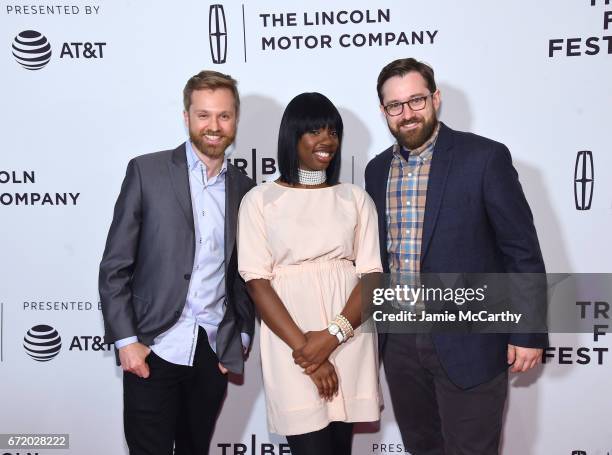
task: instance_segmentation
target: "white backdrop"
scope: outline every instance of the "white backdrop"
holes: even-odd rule
[[[181,91],[187,79],[205,67],[229,73],[239,81],[243,107],[234,155],[259,182],[266,178],[263,164],[274,158],[277,130],[285,104],[302,91],[320,91],[337,104],[345,123],[342,180],[362,184],[366,162],[393,142],[379,111],[375,85],[380,68],[395,58],[414,56],[433,65],[443,98],[442,120],[455,129],[471,131],[504,142],[510,149],[533,213],[549,272],[610,272],[612,263],[612,162],[610,130],[612,95],[612,6],[601,0],[490,1],[455,2],[450,0],[369,2],[364,0],[289,2],[277,0],[224,1],[212,11],[223,12],[228,51],[213,55],[226,63],[212,63],[211,46],[219,37],[208,26],[212,3],[192,0],[179,2],[118,0],[98,3],[41,1],[24,3],[1,3],[0,52],[3,148],[0,157],[0,354],[0,433],[70,433],[70,450],[38,450],[39,454],[124,454],[120,373],[107,346],[99,344],[103,331],[97,291],[97,272],[114,203],[129,159],[137,155],[178,146],[186,137],[182,122]],[[553,354],[546,365],[528,374],[511,377],[502,452],[506,454],[569,454],[580,449],[590,455],[612,453],[612,430],[609,422],[611,358],[604,350],[601,364],[592,348],[609,349],[612,336],[552,334]],[[265,453],[263,444],[285,442],[267,432],[257,347],[249,360],[243,384],[232,384],[216,432],[211,453]],[[355,454],[400,453],[401,443],[388,398],[387,406],[379,429],[366,427],[356,438]],[[29,29],[45,36],[53,52],[47,65],[37,70],[24,69],[12,54],[16,36]],[[36,362],[25,353],[23,336],[36,325],[50,325],[63,340],[58,355],[48,362]],[[574,168],[578,151],[591,150],[594,164],[593,200],[589,210],[577,210],[574,199]],[[335,14],[335,24],[311,25],[322,12]],[[576,354],[579,347],[587,348],[588,361]],[[557,356],[557,347],[565,347],[566,357]],[[28,451],[4,450],[11,455]]]

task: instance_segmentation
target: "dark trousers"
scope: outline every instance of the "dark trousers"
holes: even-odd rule
[[[126,439],[131,455],[207,455],[216,420],[227,388],[227,376],[221,373],[218,367],[218,359],[209,345],[205,331],[200,328],[196,350],[192,367],[173,364],[162,359],[151,351],[146,360],[150,369],[150,376],[146,379],[124,372],[124,426]]]
[[[320,430],[299,435],[287,436],[287,440],[291,450],[292,455],[351,455],[353,427],[353,423],[337,422],[331,422],[328,426]]]
[[[507,393],[507,370],[488,382],[469,389],[460,389],[449,380],[439,361],[435,348],[429,334],[388,334],[383,360],[395,416],[401,433],[404,446],[412,455],[498,455],[503,411]]]

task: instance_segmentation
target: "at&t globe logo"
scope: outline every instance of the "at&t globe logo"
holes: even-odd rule
[[[23,345],[28,355],[36,361],[45,362],[50,360],[57,356],[61,348],[61,338],[58,332],[53,327],[42,324],[33,327],[29,330],[24,338],[24,343]]]
[[[15,38],[12,45],[12,53],[18,63],[24,68],[28,70],[37,70],[41,69],[49,63],[52,55],[51,45],[45,36],[38,32],[33,30],[26,30],[18,34]]]

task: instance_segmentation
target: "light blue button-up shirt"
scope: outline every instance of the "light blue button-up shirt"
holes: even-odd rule
[[[186,141],[186,156],[188,168],[195,233],[195,258],[185,306],[179,319],[170,329],[156,337],[151,347],[155,354],[169,362],[181,365],[192,365],[197,341],[199,325],[206,330],[210,346],[216,351],[216,338],[218,327],[223,318],[225,310],[225,267],[224,244],[225,216],[225,183],[227,164],[225,160],[219,173],[211,178],[207,177],[207,167],[198,157],[193,149],[191,142]],[[116,347],[120,348],[138,340],[135,336],[116,341]],[[246,349],[250,341],[247,334],[241,334],[243,345]]]

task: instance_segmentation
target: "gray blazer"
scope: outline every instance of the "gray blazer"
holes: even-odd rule
[[[175,149],[140,156],[130,160],[115,208],[99,272],[99,290],[105,327],[105,342],[112,343],[123,338],[136,335],[143,344],[152,345],[154,338],[174,325],[184,308],[195,255],[195,235],[185,145]],[[217,354],[221,363],[233,373],[242,373],[244,364],[240,333],[248,333],[253,339],[254,327],[254,308],[247,294],[245,283],[237,272],[236,231],[239,205],[244,194],[254,186],[253,181],[229,163],[226,176],[225,230],[226,311],[217,333]]]

